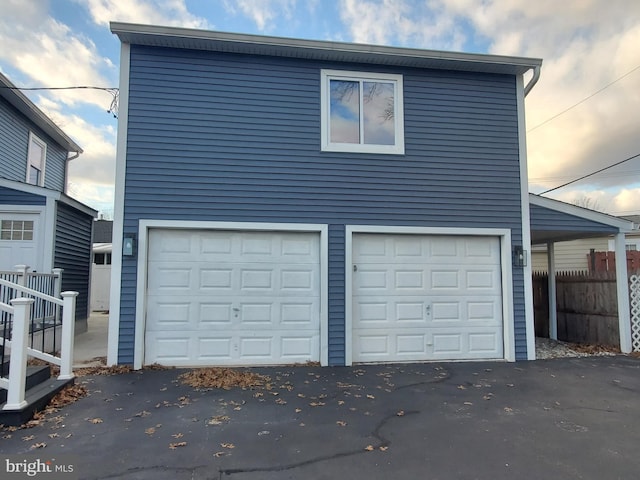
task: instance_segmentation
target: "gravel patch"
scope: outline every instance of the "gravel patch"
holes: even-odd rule
[[[612,356],[620,354],[619,348],[605,345],[587,345],[571,343],[553,340],[546,338],[536,337],[536,359],[566,358],[571,357],[607,356]]]

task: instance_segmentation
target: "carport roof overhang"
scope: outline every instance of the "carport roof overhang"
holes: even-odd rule
[[[585,238],[609,236],[620,233],[627,233],[633,231],[634,223],[606,214],[536,195],[529,194],[530,212],[531,244],[535,245],[556,242],[567,241]]]

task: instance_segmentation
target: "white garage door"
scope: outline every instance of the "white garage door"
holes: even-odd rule
[[[503,358],[503,334],[500,257],[500,241],[495,237],[427,236],[419,235],[353,234],[353,362],[380,362]]]
[[[319,360],[320,302],[319,235],[314,233],[257,232],[151,229],[149,235],[147,308],[145,342],[145,362],[179,366],[279,364]]]

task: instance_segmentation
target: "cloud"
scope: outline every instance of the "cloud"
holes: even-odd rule
[[[296,0],[224,0],[224,6],[225,10],[230,13],[236,15],[239,13],[251,19],[256,25],[259,31],[263,32],[271,30],[275,27],[275,22],[282,17],[289,21],[294,19],[294,13],[296,5]],[[313,8],[312,4],[309,8]]]
[[[98,125],[90,123],[76,114],[69,114],[63,104],[51,100],[45,97],[39,97],[37,102],[41,109],[61,128],[70,136],[81,140],[79,144],[83,148],[83,152],[80,156],[69,163],[68,178],[68,194],[74,198],[99,210],[106,211],[112,209],[115,177],[116,139],[116,128],[112,125]]]
[[[88,85],[93,86],[117,86],[117,68],[109,59],[99,54],[95,45],[90,39],[75,33],[67,26],[39,12],[35,12],[35,21],[32,15],[34,2],[25,1],[20,3],[25,9],[11,8],[14,2],[10,1],[8,9],[0,19],[0,59],[19,71],[23,78],[29,79],[24,82],[13,81],[21,86],[55,87]],[[106,110],[110,101],[104,92],[85,90],[49,91],[49,96],[72,106],[82,103],[92,104]],[[37,22],[37,27],[32,23]]]
[[[419,3],[408,0],[341,0],[338,7],[341,20],[348,29],[353,41],[357,43],[377,44],[386,45],[393,44],[412,47],[435,49],[460,50],[467,39],[463,26],[455,23],[455,16],[450,13],[445,4],[440,4],[436,2],[427,2]]]
[[[635,0],[587,0],[564,2],[553,0],[530,1],[526,0],[431,0],[419,4],[406,0],[341,0],[341,17],[353,40],[359,42],[453,49],[466,45],[470,39],[486,43],[489,53],[543,58],[542,78],[526,99],[527,126],[532,128],[581,101],[636,67],[640,65],[640,11]],[[527,137],[529,173],[536,181],[535,189],[542,190],[594,171],[640,152],[637,134],[640,129],[640,91],[637,87],[640,77],[640,69],[568,112],[530,132]],[[627,186],[637,178],[640,171],[640,161],[627,165],[636,174],[626,178],[603,175],[590,178],[589,183],[594,189]],[[606,202],[613,208],[620,208],[620,201],[612,199]]]
[[[608,189],[586,188],[576,188],[555,192],[551,196],[556,199],[572,204],[577,204],[581,206],[588,206],[593,209],[616,215],[621,215],[637,213],[640,202],[640,186],[618,189],[612,190]]]
[[[87,8],[94,22],[107,27],[110,21],[114,21],[160,25],[175,26],[205,29],[210,27],[206,19],[192,14],[188,11],[184,0],[158,0],[154,1],[148,0],[127,1],[119,0],[74,0],[79,4]]]

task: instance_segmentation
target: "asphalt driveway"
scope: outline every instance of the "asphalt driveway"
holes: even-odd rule
[[[640,470],[640,359],[618,356],[511,363],[459,363],[363,366],[350,368],[284,367],[251,370],[271,377],[271,388],[198,391],[176,380],[184,370],[150,370],[110,376],[79,377],[91,395],[48,416],[36,427],[0,434],[0,457],[17,454],[44,459],[72,455],[76,479],[247,479],[517,479],[636,479]],[[16,478],[6,474],[0,464],[0,478]]]

